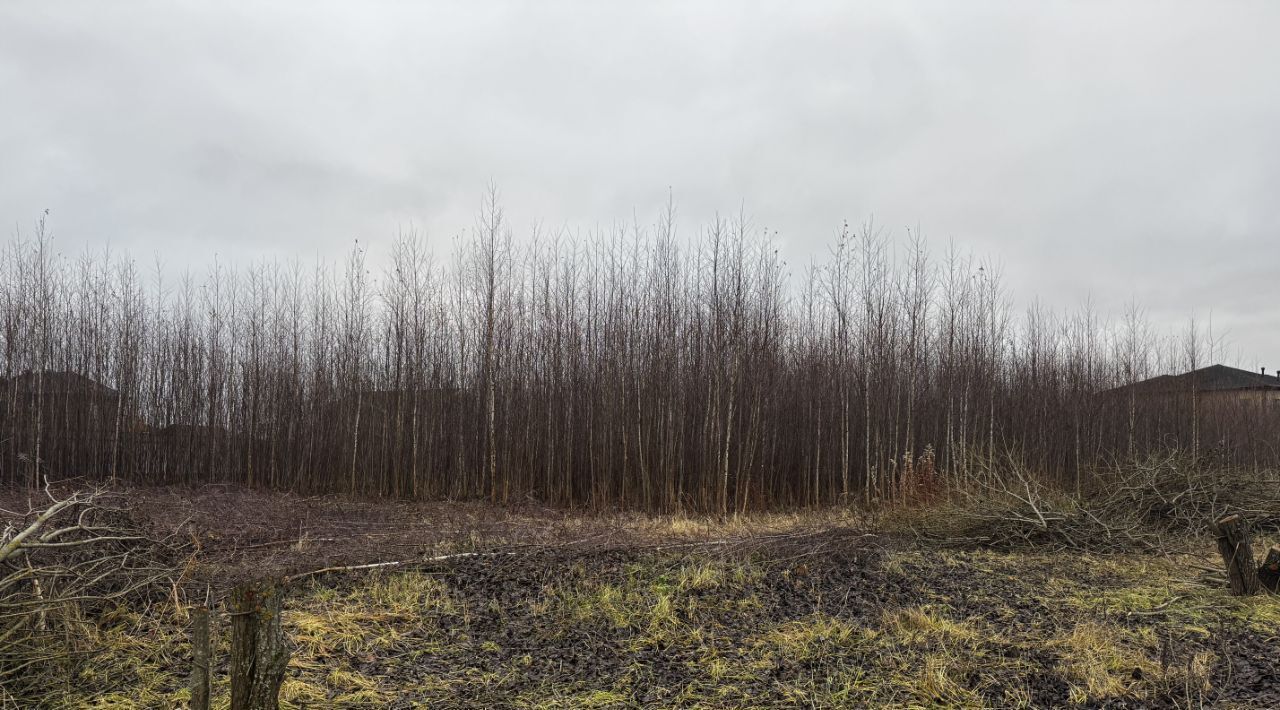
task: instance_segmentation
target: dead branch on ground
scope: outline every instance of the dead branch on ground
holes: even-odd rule
[[[91,489],[59,494],[47,481],[40,500],[30,502],[26,511],[0,510],[3,526],[0,536],[0,687],[15,698],[36,699],[49,683],[65,678],[75,662],[82,662],[96,651],[87,640],[85,624],[112,605],[162,589],[161,582],[176,575],[180,547],[166,539],[153,539],[132,520],[119,497],[104,489]]]
[[[1090,489],[1076,496],[1051,486],[1018,465],[957,494],[957,506],[946,510],[945,518],[932,521],[928,535],[953,543],[1002,548],[1027,548],[1105,552],[1145,551],[1165,554],[1176,541],[1202,536],[1207,526],[1227,512],[1238,513],[1255,522],[1255,530],[1280,531],[1280,485],[1272,478],[1251,471],[1199,466],[1190,458],[1175,451],[1129,464],[1100,476]]]

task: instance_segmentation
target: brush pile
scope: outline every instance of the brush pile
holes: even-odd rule
[[[1016,466],[967,491],[958,493],[956,506],[929,523],[930,533],[951,542],[1005,549],[1079,550],[1096,552],[1167,551],[1171,545],[1203,535],[1210,524],[1226,513],[1238,513],[1250,520],[1256,532],[1280,532],[1280,479],[1274,474],[1195,464],[1189,457],[1172,453],[1105,472],[1082,494],[1063,493]]]
[[[47,484],[39,498],[28,501],[25,510],[0,510],[0,704],[36,704],[59,684],[65,684],[102,649],[95,648],[96,622],[112,610],[138,604],[149,606],[169,589],[181,566],[181,546],[170,539],[154,537],[134,519],[120,496],[101,489],[58,493]]]

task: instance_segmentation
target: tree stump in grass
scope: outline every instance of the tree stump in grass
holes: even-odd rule
[[[274,580],[260,580],[235,586],[231,596],[232,633],[230,669],[231,679],[231,710],[277,710],[278,697],[289,655],[281,624],[283,586]]]
[[[1218,548],[1226,568],[1232,595],[1243,596],[1257,594],[1259,587],[1258,569],[1255,563],[1247,524],[1239,515],[1231,514],[1218,519],[1213,527],[1217,540]]]
[[[1258,576],[1261,586],[1268,591],[1274,593],[1280,593],[1280,545],[1273,545],[1269,550],[1262,564],[1258,570]]]
[[[192,642],[193,662],[190,680],[191,699],[190,704],[191,710],[209,710],[211,693],[211,667],[210,612],[208,607],[201,605],[192,610]]]

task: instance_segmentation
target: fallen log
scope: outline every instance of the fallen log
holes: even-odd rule
[[[1231,514],[1219,518],[1212,527],[1217,537],[1218,549],[1225,565],[1232,594],[1238,596],[1246,596],[1256,594],[1259,589],[1258,568],[1255,563],[1247,524],[1239,515]]]
[[[495,551],[491,552],[468,552],[449,554],[430,557],[341,566],[332,566],[294,574],[283,578],[284,584],[291,584],[296,581],[308,577],[338,572],[345,572],[402,567],[412,567],[426,565],[431,563],[470,557],[509,556],[516,555],[515,551]]]

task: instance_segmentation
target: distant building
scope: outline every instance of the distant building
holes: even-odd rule
[[[47,394],[70,394],[107,398],[119,398],[116,390],[78,373],[67,371],[48,371],[38,372],[28,371],[7,380],[0,380],[14,391],[23,394],[35,394],[42,390]]]
[[[1133,396],[1145,399],[1168,399],[1196,394],[1199,400],[1206,403],[1253,402],[1267,404],[1280,401],[1280,377],[1265,374],[1265,370],[1257,372],[1221,365],[1214,365],[1177,375],[1164,375],[1110,390],[1103,394]]]
[[[53,472],[61,475],[69,472],[95,474],[112,470],[121,436],[134,420],[130,416],[119,420],[121,396],[118,391],[81,374],[65,371],[27,372],[0,381],[0,468],[31,474]]]
[[[40,409],[46,417],[52,416],[99,425],[103,422],[109,422],[113,427],[120,401],[120,395],[118,391],[80,374],[67,371],[53,371],[33,372],[29,371],[6,380],[0,380],[0,392],[8,396],[9,409],[8,414],[25,419],[33,418]]]

